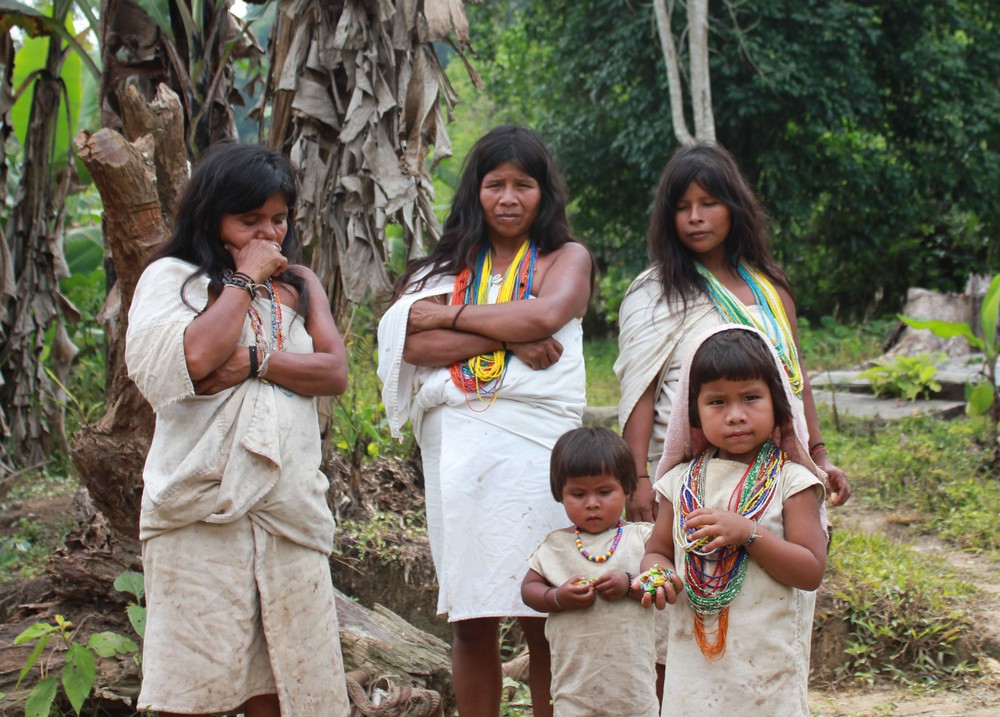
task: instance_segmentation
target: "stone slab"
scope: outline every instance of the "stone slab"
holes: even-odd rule
[[[838,413],[868,419],[896,420],[917,415],[927,415],[942,419],[951,419],[964,415],[965,401],[943,400],[938,399],[911,401],[876,398],[872,395],[843,392],[813,391],[816,404],[835,405]]]

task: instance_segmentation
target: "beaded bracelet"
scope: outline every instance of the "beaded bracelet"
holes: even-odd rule
[[[753,544],[755,540],[759,537],[757,532],[758,524],[756,520],[752,520],[752,529],[751,533],[746,541],[745,540],[744,546],[748,547]]]
[[[254,296],[254,287],[256,286],[251,277],[242,272],[236,272],[228,273],[224,274],[223,282],[224,286],[231,286],[242,289],[247,291],[252,302]]]
[[[630,597],[633,592],[633,585],[632,587],[633,580],[633,576],[629,571],[625,571],[627,577],[628,583],[628,589],[627,587],[626,597]]]
[[[261,359],[258,371],[256,376],[263,379],[266,375],[269,367],[269,360],[272,354],[271,350],[264,345],[261,350],[263,354],[263,358]]]

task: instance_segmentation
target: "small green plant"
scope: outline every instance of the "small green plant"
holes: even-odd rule
[[[966,411],[969,416],[988,415],[990,426],[989,442],[992,447],[992,463],[994,467],[1000,466],[1000,443],[998,439],[998,427],[1000,423],[1000,387],[997,382],[997,364],[1000,357],[1000,342],[997,335],[997,324],[1000,317],[1000,273],[992,279],[984,297],[981,310],[981,323],[982,337],[977,336],[969,323],[929,320],[900,316],[901,320],[913,328],[929,330],[941,338],[963,337],[973,347],[983,353],[984,359],[981,379],[974,383],[969,383],[966,388]]]
[[[140,639],[144,638],[146,622],[146,607],[141,604],[144,597],[144,575],[133,571],[124,571],[115,580],[113,585],[118,591],[128,593],[134,597],[134,601],[129,603],[126,609],[127,615],[133,628]]]
[[[875,396],[901,398],[911,401],[927,397],[941,390],[941,384],[934,379],[937,371],[933,358],[925,353],[914,357],[900,355],[891,360],[876,360],[873,366],[859,373],[859,377],[869,379]]]
[[[61,544],[69,528],[68,522],[51,525],[43,524],[32,518],[22,516],[10,526],[11,534],[0,539],[0,582],[31,577],[42,572],[52,550],[56,545]],[[5,507],[0,503],[0,511]]]
[[[75,714],[81,714],[85,703],[92,692],[96,677],[96,658],[138,653],[138,645],[129,638],[114,632],[102,632],[91,635],[86,644],[80,643],[72,623],[60,615],[56,615],[53,623],[37,623],[26,629],[13,640],[15,645],[35,643],[34,649],[19,674],[17,687],[37,664],[41,679],[27,694],[25,700],[25,717],[47,717],[51,714],[60,685]],[[40,660],[54,637],[65,647],[65,662],[58,678],[52,674],[47,660]],[[54,646],[47,655],[50,659],[57,651]]]

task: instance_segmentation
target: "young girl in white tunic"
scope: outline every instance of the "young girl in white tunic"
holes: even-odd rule
[[[532,609],[549,614],[544,632],[550,644],[552,677],[551,686],[555,717],[595,717],[619,714],[655,717],[659,707],[656,694],[653,612],[643,611],[639,602],[640,592],[632,588],[652,526],[648,523],[625,523],[622,518],[626,497],[636,489],[636,473],[632,454],[622,438],[607,428],[578,428],[563,435],[554,446],[551,457],[550,482],[553,497],[563,505],[572,526],[549,533],[528,561],[529,569],[522,583],[522,599]]]
[[[819,514],[824,494],[822,473],[809,458],[801,401],[795,399],[777,353],[761,331],[747,326],[723,325],[700,337],[685,361],[676,404],[689,409],[671,414],[663,456],[657,470],[658,515],[641,565],[645,571],[656,565],[667,571],[667,583],[642,596],[643,606],[673,604],[668,637],[663,714],[702,712],[749,715],[808,715],[808,666],[815,593],[825,569],[827,536]]]

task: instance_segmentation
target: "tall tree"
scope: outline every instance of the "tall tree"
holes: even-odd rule
[[[707,0],[687,0],[688,11],[689,69],[687,76],[695,130],[693,134],[689,130],[684,110],[685,105],[681,77],[681,64],[674,39],[672,24],[674,0],[653,0],[654,14],[667,73],[672,121],[675,135],[679,144],[688,146],[703,140],[714,142],[716,137],[714,117],[712,106],[708,43],[709,17]]]
[[[43,65],[31,74],[17,91],[30,94],[30,110],[27,117],[13,206],[0,233],[0,282],[0,336],[3,340],[0,355],[0,455],[8,468],[42,461],[49,450],[65,446],[60,378],[64,380],[76,350],[69,340],[61,320],[66,302],[59,292],[59,279],[67,274],[61,243],[65,200],[75,179],[75,169],[65,153],[67,138],[58,136],[60,116],[66,117],[66,127],[73,127],[63,70],[69,54],[76,52],[94,69],[79,44],[65,29],[73,1],[55,0],[48,16],[16,2],[7,2],[2,20],[0,111],[3,121],[3,178],[8,176],[7,140],[12,127],[11,114],[16,99],[12,85],[14,49],[8,30],[18,25],[27,35],[47,40]],[[42,362],[42,355],[48,349],[55,376],[48,376]]]
[[[762,0],[752,3],[710,3],[712,99],[718,140],[733,151],[772,214],[776,251],[792,278],[801,312],[813,319],[827,314],[856,315],[899,308],[909,286],[954,290],[962,287],[968,272],[1000,266],[1000,205],[989,199],[1000,175],[1000,90],[993,69],[1000,60],[1000,4],[952,0],[903,3],[850,0],[804,4],[788,0]],[[672,114],[658,31],[646,5],[606,0],[583,4],[559,0],[528,0],[509,14],[470,12],[483,74],[501,118],[531,123],[555,146],[574,198],[573,226],[585,236],[605,270],[634,275],[644,261],[649,201],[659,173],[677,141],[664,119]]]

